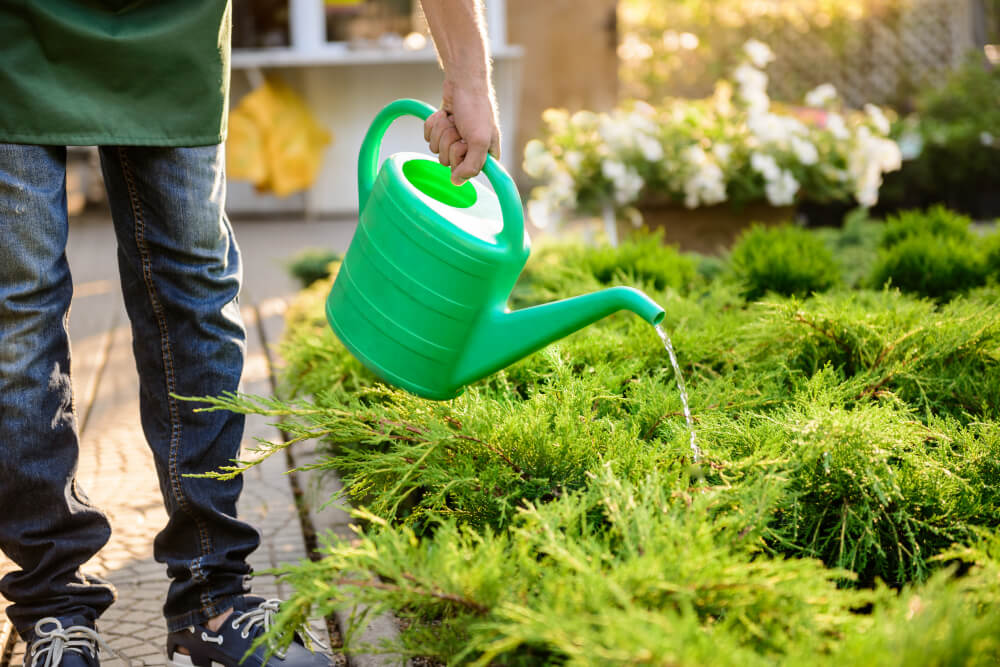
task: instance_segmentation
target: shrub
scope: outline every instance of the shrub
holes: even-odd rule
[[[960,549],[955,555],[968,563],[976,563],[967,575],[958,578],[950,571],[940,572],[925,585],[906,587],[898,597],[886,598],[874,605],[865,630],[849,634],[829,659],[820,660],[820,664],[863,665],[874,667],[921,667],[929,665],[961,665],[969,667],[983,667],[1000,664],[1000,634],[994,629],[1000,626],[1000,609],[996,597],[999,593],[1000,570],[996,556],[988,556],[986,549]],[[804,655],[800,664],[816,664]]]
[[[924,447],[948,436],[907,419],[907,414],[889,406],[869,405],[847,410],[812,400],[803,410],[783,417],[788,429],[773,450],[763,449],[757,455],[783,461],[778,467],[788,482],[776,507],[768,538],[779,553],[820,558],[827,566],[855,571],[868,586],[878,577],[893,585],[926,578],[929,568],[928,555],[939,552],[953,542],[970,536],[956,527],[952,517],[964,488],[963,480],[922,453]]]
[[[970,242],[951,236],[922,233],[906,237],[881,253],[872,271],[869,283],[873,288],[879,288],[889,283],[904,291],[943,301],[972,288],[985,284],[988,273],[980,248]]]
[[[234,396],[210,399],[210,408],[288,417],[280,425],[294,440],[321,438],[319,468],[336,470],[356,507],[357,539],[328,542],[321,559],[284,568],[295,593],[278,618],[277,633],[290,640],[292,621],[353,604],[396,611],[409,622],[393,648],[403,656],[428,655],[450,664],[501,665],[678,664],[765,665],[918,664],[955,655],[989,665],[1000,649],[994,633],[1000,607],[1000,543],[985,538],[1000,529],[1000,290],[983,286],[942,305],[893,290],[845,291],[746,305],[730,281],[716,280],[702,289],[653,291],[680,356],[704,458],[693,465],[673,372],[649,324],[631,315],[612,316],[474,385],[452,402],[429,402],[380,384],[345,351],[324,323],[323,298],[330,282],[317,282],[289,310],[283,354],[294,401]],[[524,294],[558,298],[601,286],[585,256],[598,250],[566,246],[544,250],[545,261],[526,270]],[[260,453],[280,451],[286,443],[262,444]],[[614,271],[609,280],[635,279]]]
[[[300,252],[288,261],[287,266],[289,273],[300,282],[303,288],[307,287],[316,281],[326,278],[330,275],[329,265],[341,258],[339,254],[327,249],[315,248],[309,248]]]
[[[992,279],[1000,281],[1000,222],[998,222],[996,231],[995,231],[985,239],[983,245],[986,267],[989,275]]]
[[[956,419],[982,418],[996,419],[1000,409],[1000,359],[995,351],[1000,343],[1000,303],[995,294],[982,294],[982,298],[962,297],[942,306],[893,291],[875,292],[838,292],[820,295],[804,303],[795,301],[760,305],[752,318],[727,339],[735,342],[734,355],[744,373],[761,376],[780,368],[780,383],[794,391],[828,365],[843,376],[845,397],[854,400],[871,399],[902,400],[927,422],[931,416],[949,416]]]
[[[617,247],[606,245],[594,247],[577,242],[549,243],[534,251],[515,287],[513,301],[515,306],[531,305],[578,294],[613,285],[626,285],[653,291],[661,291],[668,288],[684,292],[691,288],[699,279],[698,263],[695,258],[681,254],[676,247],[663,244],[661,231],[653,233],[639,232],[627,238]]]
[[[947,238],[964,243],[972,241],[972,235],[969,229],[971,220],[942,206],[935,206],[926,211],[914,210],[901,212],[888,218],[879,243],[881,248],[891,248],[912,237],[929,235],[940,238]]]
[[[627,239],[617,247],[603,246],[585,251],[579,256],[582,266],[602,284],[633,283],[661,291],[669,287],[676,289],[687,289],[695,279],[697,271],[696,264],[692,259],[682,256],[674,246],[664,245],[661,232],[651,233],[639,233]]]
[[[815,292],[822,292],[836,285],[839,279],[839,271],[832,254],[819,238],[802,229],[790,226],[771,228],[755,226],[743,235],[731,251],[730,260],[731,270],[742,286],[745,299],[757,300],[769,291],[788,296],[793,295],[806,296]]]
[[[867,210],[859,208],[848,213],[843,220],[843,226],[839,228],[823,227],[812,229],[810,232],[821,238],[832,252],[839,266],[844,286],[857,287],[868,277],[876,259],[879,242],[884,232],[884,224],[869,219]]]

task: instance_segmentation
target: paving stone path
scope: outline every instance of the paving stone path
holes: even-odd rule
[[[70,323],[77,411],[81,426],[81,446],[78,482],[94,503],[108,514],[114,532],[108,545],[84,567],[84,571],[106,577],[118,588],[118,601],[100,620],[100,630],[111,646],[136,665],[164,665],[165,630],[161,610],[167,586],[164,566],[152,560],[152,541],[166,521],[151,454],[143,437],[139,420],[137,377],[131,351],[131,337],[118,288],[110,221],[100,218],[72,223],[69,252],[76,288]],[[241,303],[248,330],[248,356],[242,389],[251,393],[270,394],[271,368],[266,350],[275,339],[265,340],[265,331],[274,336],[280,328],[282,304],[297,289],[285,275],[280,263],[302,246],[318,245],[344,250],[354,226],[348,223],[314,223],[256,222],[236,226],[244,253],[247,278]],[[281,564],[299,561],[307,557],[300,520],[283,457],[275,456],[248,473],[238,511],[262,532],[262,546],[250,559],[256,573],[253,584],[255,594],[283,599],[290,592],[272,576],[258,573]],[[8,603],[0,596],[0,653],[0,666],[20,667],[23,663],[23,643],[16,642],[2,609]],[[250,418],[247,424],[245,446],[255,444],[254,438],[276,439],[280,434],[262,418]],[[328,638],[325,621],[317,619],[312,626],[318,637]],[[14,565],[0,554],[0,577]],[[125,665],[122,661],[102,656],[102,665]]]

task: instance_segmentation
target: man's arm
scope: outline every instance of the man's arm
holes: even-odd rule
[[[452,167],[452,181],[458,185],[480,173],[488,153],[499,159],[499,133],[494,92],[492,85],[481,0],[420,0],[445,74],[441,108],[425,122],[424,133],[431,150],[439,155],[440,163]]]

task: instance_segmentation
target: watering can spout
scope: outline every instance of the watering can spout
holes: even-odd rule
[[[664,309],[643,293],[630,287],[614,287],[593,293],[512,312],[498,309],[485,313],[469,343],[465,356],[458,369],[457,384],[465,385],[488,375],[568,335],[620,310],[630,310],[651,324],[656,326],[664,317]]]

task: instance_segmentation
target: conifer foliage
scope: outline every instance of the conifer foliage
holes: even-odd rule
[[[569,244],[540,249],[530,261],[513,300],[521,306],[619,283],[643,287],[661,304],[687,379],[703,460],[692,464],[680,401],[668,360],[652,328],[632,315],[615,315],[480,382],[450,402],[429,402],[381,385],[343,349],[325,324],[322,305],[330,280],[305,290],[289,313],[283,397],[226,396],[207,399],[209,407],[280,416],[292,439],[320,438],[327,454],[320,467],[338,471],[357,520],[356,541],[328,539],[321,560],[283,569],[295,592],[274,631],[287,642],[297,619],[364,602],[369,614],[389,608],[407,622],[397,645],[382,648],[401,657],[428,656],[448,664],[515,665],[679,664],[684,665],[996,664],[1000,655],[1000,452],[1000,289],[991,284],[934,302],[890,288],[854,290],[835,283],[787,297],[765,288],[761,301],[747,303],[744,283],[730,265],[712,279],[698,273],[696,260],[643,238],[614,251]],[[816,245],[810,240],[759,245],[767,257]],[[348,644],[369,616],[361,613],[348,631]],[[250,460],[217,474],[236,475]],[[262,454],[285,446],[262,445]]]

